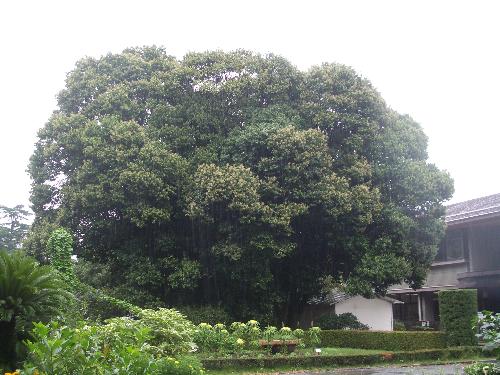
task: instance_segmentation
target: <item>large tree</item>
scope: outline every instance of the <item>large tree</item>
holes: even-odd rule
[[[58,97],[58,107],[41,131],[29,168],[33,181],[32,202],[36,217],[27,247],[42,260],[47,233],[57,224],[74,230],[77,255],[99,268],[100,281],[116,295],[143,304],[223,304],[235,317],[276,317],[293,322],[306,300],[319,292],[326,281],[335,283],[348,291],[368,296],[385,292],[389,285],[404,281],[417,288],[422,283],[443,232],[443,202],[451,197],[453,185],[449,176],[427,161],[427,139],[417,122],[390,109],[372,85],[350,68],[339,64],[323,64],[303,73],[282,57],[271,55],[262,56],[248,51],[191,53],[179,61],[160,48],[146,47],[79,61]]]

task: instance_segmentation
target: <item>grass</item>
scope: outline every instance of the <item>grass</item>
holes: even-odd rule
[[[207,370],[207,375],[243,375],[266,374],[278,375],[284,373],[300,373],[304,371],[315,372],[337,369],[341,367],[324,366],[322,367],[308,367],[281,366],[270,369],[266,368],[232,368],[216,370]],[[342,366],[342,368],[356,368],[363,367],[361,368],[404,367],[431,365],[439,365],[459,363],[471,363],[477,361],[493,360],[495,358],[476,357],[465,358],[453,360],[432,360],[412,361],[397,363],[382,363],[371,366]]]
[[[347,355],[361,355],[365,354],[366,355],[386,353],[388,351],[380,350],[365,349],[347,348],[322,348],[321,355],[342,356]],[[300,354],[305,354],[309,355],[314,353],[312,349],[302,350],[301,349]]]
[[[386,353],[388,351],[378,350],[365,349],[347,348],[321,348],[321,355],[337,356],[354,355],[366,355]],[[262,350],[255,350],[251,351],[249,350],[241,353],[241,356],[252,357],[257,357],[270,356],[269,353]],[[196,356],[201,359],[212,358],[216,358],[233,357],[233,355],[227,354],[200,353]],[[293,355],[299,356],[310,355],[315,355],[314,349],[308,348],[306,349],[296,349]],[[276,354],[279,356],[280,354]]]

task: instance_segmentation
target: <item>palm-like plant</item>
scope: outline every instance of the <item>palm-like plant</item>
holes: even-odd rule
[[[57,273],[49,266],[41,266],[32,258],[19,251],[12,252],[0,251],[0,342],[3,346],[0,350],[0,361],[14,366],[16,358],[15,350],[17,338],[16,325],[19,326],[19,322],[45,321],[61,313],[63,309],[67,304],[72,295],[67,289]]]

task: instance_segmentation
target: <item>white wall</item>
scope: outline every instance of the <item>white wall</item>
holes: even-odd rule
[[[356,296],[335,305],[335,310],[336,314],[340,314],[349,312],[355,315],[361,323],[368,325],[371,330],[376,330],[393,331],[393,310],[392,303],[378,298],[368,299],[360,296]]]

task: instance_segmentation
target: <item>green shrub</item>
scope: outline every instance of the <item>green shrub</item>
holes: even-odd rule
[[[200,323],[195,331],[194,340],[199,352],[221,353],[232,352],[236,350],[236,338],[230,333],[224,324],[220,323],[213,326],[207,323]]]
[[[154,342],[154,337],[150,329],[136,325],[132,319],[125,319],[119,322],[113,322],[104,326],[96,325],[92,326],[86,325],[75,329],[55,324],[47,325],[40,323],[35,324],[32,340],[27,341],[29,355],[22,374],[34,374],[36,370],[40,375],[105,374],[145,374],[158,375],[162,374],[183,375],[198,375],[202,373],[201,364],[194,358],[181,357],[177,358],[158,356],[162,349],[149,343]]]
[[[472,325],[477,315],[477,290],[473,289],[458,289],[456,290],[443,290],[438,293],[441,326],[446,335],[447,346],[475,345],[478,342],[472,329]]]
[[[31,321],[48,321],[53,317],[63,313],[73,297],[71,293],[66,290],[66,286],[62,281],[58,273],[48,266],[41,266],[32,258],[19,251],[12,252],[0,251],[0,363],[11,366],[15,365],[21,340],[31,328]]]
[[[234,320],[231,317],[222,307],[213,306],[207,305],[209,306],[184,306],[176,308],[181,312],[192,322],[196,325],[198,325],[201,323],[207,323],[213,325],[219,323],[228,324]]]
[[[420,350],[405,352],[391,352],[380,354],[346,355],[337,356],[333,355],[281,356],[265,356],[257,358],[226,358],[208,359],[202,360],[203,366],[208,369],[252,368],[273,368],[285,366],[296,367],[347,366],[362,366],[380,363],[396,363],[429,360],[437,360],[460,359],[475,357],[481,353],[480,349],[476,347],[463,347],[459,348]]]
[[[491,352],[499,358],[500,356],[500,314],[487,311],[483,311],[478,314],[477,320],[474,327],[478,332],[477,336],[484,344],[483,349]]]
[[[406,331],[406,327],[404,323],[402,322],[403,321],[395,320],[393,324],[393,327],[394,331]]]
[[[66,282],[71,285],[75,284],[74,269],[71,257],[73,253],[73,240],[71,235],[65,228],[58,228],[51,233],[47,243],[47,252],[49,256],[51,265],[56,269],[64,280]]]
[[[236,353],[245,350],[250,350],[261,349],[260,340],[265,340],[269,343],[274,340],[284,341],[287,340],[297,340],[299,347],[303,347],[305,343],[310,346],[315,346],[320,343],[320,336],[321,330],[317,327],[313,327],[306,331],[299,329],[292,330],[289,326],[278,329],[272,325],[261,329],[259,321],[254,320],[250,320],[246,323],[238,322],[234,322],[228,327],[221,323],[213,325],[204,322],[199,324],[194,335],[194,341],[198,348],[199,352],[215,354],[222,353]],[[268,345],[268,349],[271,349],[271,345]]]
[[[134,319],[127,317],[114,318],[107,320],[107,324],[100,326],[101,331],[109,337],[116,337],[116,339],[123,339],[127,337],[126,332],[134,333],[132,332],[146,331],[150,332],[147,342],[151,346],[156,348],[159,354],[166,355],[175,355],[189,352],[192,348],[193,341],[195,330],[195,326],[176,310],[161,308],[157,310],[144,309],[137,313],[139,319]]]
[[[149,309],[143,309],[139,314],[139,320],[141,325],[151,330],[153,335],[151,343],[156,346],[161,347],[164,352],[170,354],[186,353],[192,349],[193,337],[195,331],[195,327],[186,317],[176,310],[172,309],[159,308],[155,310]]]
[[[500,368],[497,364],[480,362],[476,362],[474,363],[469,365],[464,368],[464,371],[466,375],[500,375]]]
[[[360,323],[356,316],[351,313],[344,313],[338,315],[334,313],[327,313],[318,318],[317,323],[318,327],[324,330],[338,330],[343,329],[366,330],[370,328],[366,325]]]
[[[321,343],[322,347],[342,347],[366,349],[393,350],[401,351],[426,349],[443,348],[446,346],[445,337],[442,332],[425,332],[403,331],[367,331],[345,330],[325,330],[320,333]]]

